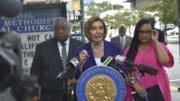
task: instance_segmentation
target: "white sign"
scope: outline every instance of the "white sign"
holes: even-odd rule
[[[52,31],[50,32],[39,32],[22,34],[20,35],[21,41],[21,45],[22,61],[23,73],[28,74],[30,74],[30,68],[32,63],[33,57],[35,53],[35,51],[36,45],[43,41],[48,40],[48,39],[53,37],[53,33]]]

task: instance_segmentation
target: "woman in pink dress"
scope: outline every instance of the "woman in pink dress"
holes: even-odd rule
[[[166,46],[162,43],[158,41],[158,32],[152,29],[150,22],[146,19],[141,19],[136,25],[135,31],[134,32],[134,36],[131,44],[129,48],[125,50],[124,54],[127,58],[125,59],[130,60],[136,64],[141,64],[148,65],[157,70],[159,72],[155,76],[145,73],[145,75],[140,77],[140,73],[136,71],[133,71],[130,78],[133,78],[133,79],[131,79],[132,83],[127,89],[126,101],[133,101],[133,95],[134,97],[140,99],[134,101],[172,101],[171,97],[170,90],[169,80],[166,72],[164,68],[164,66],[168,67],[172,67],[174,63],[173,57],[171,53]],[[134,77],[138,79],[134,79]]]

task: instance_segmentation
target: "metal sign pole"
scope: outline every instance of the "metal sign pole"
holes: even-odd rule
[[[179,28],[179,41],[178,39],[179,43],[179,57],[180,55],[180,1],[178,0],[176,0],[177,12],[177,24]]]
[[[85,42],[85,38],[84,29],[84,1],[82,0],[80,0],[80,24],[81,28],[80,26],[81,30],[82,41]]]

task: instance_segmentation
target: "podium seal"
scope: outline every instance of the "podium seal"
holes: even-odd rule
[[[124,101],[125,97],[125,95],[126,87],[124,78],[122,77],[120,73],[119,73],[114,69],[112,67],[104,66],[95,66],[86,70],[80,77],[77,83],[76,90],[77,97],[78,101]]]

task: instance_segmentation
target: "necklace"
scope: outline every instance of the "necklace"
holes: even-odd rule
[[[95,45],[91,44],[93,51],[93,52],[98,53],[102,52],[104,49],[104,44],[103,42],[100,48],[95,48]]]
[[[104,49],[102,48],[97,50],[95,49],[93,49],[93,52],[98,53],[99,53]]]

